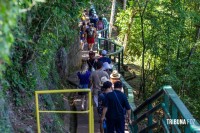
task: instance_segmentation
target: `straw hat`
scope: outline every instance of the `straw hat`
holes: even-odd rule
[[[110,76],[110,78],[120,78],[121,75],[119,74],[117,70],[113,70],[113,71]]]
[[[101,80],[99,84],[101,86],[103,86],[103,83],[107,81],[111,81],[105,76],[101,77]]]

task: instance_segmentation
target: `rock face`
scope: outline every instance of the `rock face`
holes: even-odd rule
[[[13,131],[13,127],[12,129],[11,123],[9,117],[9,110],[7,105],[8,105],[5,101],[1,86],[0,87],[0,132],[2,133],[6,133],[4,132],[12,133]]]
[[[73,86],[69,86],[66,79],[69,74],[74,70],[78,68],[81,62],[81,55],[79,49],[79,45],[77,38],[73,45],[72,43],[68,49],[68,50],[64,47],[59,48],[55,54],[51,66],[52,67],[49,72],[48,80],[43,78],[41,71],[35,59],[29,64],[25,71],[28,73],[31,73],[35,80],[35,87],[32,94],[30,99],[23,98],[29,101],[21,107],[17,107],[11,102],[10,98],[13,99],[9,96],[6,101],[4,98],[7,97],[3,95],[1,87],[0,90],[0,133],[9,132],[7,133],[21,132],[30,133],[37,132],[36,120],[35,111],[35,103],[34,90],[45,90],[73,88]],[[72,115],[68,114],[63,115],[51,114],[41,114],[40,123],[41,121],[41,132],[47,132],[52,131],[62,133],[71,132],[76,132],[77,120],[77,116],[73,114]],[[67,93],[60,97],[48,94],[39,96],[40,109],[49,110],[75,110],[77,109],[70,105],[70,100],[65,99],[72,97]],[[55,103],[56,100],[59,103]],[[12,94],[7,94],[10,95]]]
[[[82,58],[81,55],[81,51],[80,46],[79,39],[77,38],[74,43],[75,44],[72,44],[70,48],[69,47],[67,62],[69,63],[68,67],[69,65],[69,70],[70,68],[69,73],[70,71],[71,70],[75,70],[80,66],[82,62],[81,63]],[[75,69],[72,69],[73,68]]]

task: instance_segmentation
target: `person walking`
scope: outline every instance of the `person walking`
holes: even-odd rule
[[[114,133],[115,130],[116,132],[117,133],[124,133],[125,125],[125,110],[126,108],[127,116],[129,123],[131,123],[131,109],[126,96],[125,94],[121,92],[122,87],[122,83],[119,81],[118,81],[114,83],[114,91],[107,94],[106,97],[105,104],[103,110],[101,121],[102,122],[106,119],[107,128],[107,132],[110,133]]]
[[[101,55],[103,56],[99,58],[98,61],[103,62],[101,63],[108,62],[108,64],[111,64],[111,59],[107,57],[106,58],[107,52],[106,50],[102,50]]]
[[[107,63],[109,62],[104,62],[103,65],[103,70],[107,72],[109,76],[110,74],[111,76],[112,70],[112,65],[110,64]]]
[[[92,50],[93,46],[95,42],[95,40],[96,34],[97,34],[95,29],[93,28],[91,23],[89,23],[89,28],[86,29],[85,33],[88,45],[88,50]]]
[[[109,81],[110,80],[105,77],[103,77],[100,79],[105,81],[104,82],[101,89],[103,91],[99,94],[98,101],[98,107],[97,109],[99,117],[101,120],[103,109],[104,104],[105,106],[105,99],[106,101],[105,97],[107,93],[112,92],[112,83]],[[104,130],[103,124],[100,120],[100,132],[103,133],[107,133],[106,130],[105,128]]]
[[[102,62],[97,62],[97,70],[96,70],[91,73],[90,80],[90,85],[91,85],[94,102],[97,108],[98,106],[98,94],[100,94],[101,90],[101,85],[100,87],[101,82],[101,78],[105,76],[108,80],[109,78],[109,74],[108,76],[107,72],[103,71],[102,68],[103,65]]]
[[[81,69],[77,74],[79,81],[79,87],[82,89],[87,89],[89,86],[89,81],[90,83],[89,78],[91,73],[90,72],[89,70],[88,72],[88,67],[87,63],[83,63],[81,67]],[[84,110],[85,108],[86,94],[88,93],[84,92],[80,92],[77,94],[81,95],[81,102],[82,100],[81,106],[81,110]]]
[[[110,81],[112,82],[113,86],[114,89],[114,83],[118,81],[122,81],[120,80],[121,74],[119,74],[117,70],[113,70],[111,74],[110,75]],[[124,90],[122,86],[121,92],[125,93],[124,92]]]
[[[104,24],[102,20],[102,17],[99,17],[99,20],[97,22],[97,29],[98,31],[104,29]]]
[[[84,28],[85,27],[81,26],[80,33],[80,46],[82,51],[84,49],[85,37],[85,33]]]
[[[91,72],[95,71],[97,68],[97,60],[95,58],[95,52],[91,51],[89,53],[89,59],[87,61],[88,66],[89,66],[88,70]]]

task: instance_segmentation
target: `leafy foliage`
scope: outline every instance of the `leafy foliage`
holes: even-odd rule
[[[133,61],[136,60],[142,61],[142,56],[144,53],[144,73],[143,77],[144,77],[146,86],[145,89],[147,93],[151,94],[151,92],[163,85],[167,84],[171,85],[182,98],[186,101],[186,106],[192,100],[196,101],[200,100],[198,96],[200,87],[199,84],[199,79],[200,75],[199,70],[199,28],[199,19],[200,21],[199,13],[199,9],[200,1],[182,1],[184,0],[176,1],[163,0],[161,1],[149,1],[145,0],[139,1],[131,1],[129,2],[129,6],[126,11],[122,11],[118,14],[117,21],[117,25],[120,29],[120,33],[119,37],[123,42],[124,36],[127,32],[129,33],[127,55],[132,55],[129,60]],[[193,111],[194,107],[199,107],[198,103],[194,103],[194,106],[188,106],[191,112],[195,114],[196,118],[200,118],[200,115],[198,111]],[[133,16],[133,21],[129,20]],[[142,37],[142,32],[145,34]],[[199,110],[199,108],[194,110]]]
[[[4,62],[8,62],[10,60],[8,59],[9,51],[10,47],[14,40],[14,38],[11,32],[12,29],[16,24],[17,11],[18,9],[16,5],[18,5],[17,4],[16,0],[12,0],[8,1],[0,1],[0,45],[1,43],[0,50],[0,63],[1,64]],[[0,64],[0,79],[2,77],[2,73],[1,73],[4,67],[1,65]]]

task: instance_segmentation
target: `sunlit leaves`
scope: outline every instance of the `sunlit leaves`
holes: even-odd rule
[[[196,96],[200,94],[196,92],[189,93],[188,88],[192,90],[193,89],[200,88],[199,79],[200,75],[199,71],[199,46],[194,44],[198,44],[200,23],[200,1],[187,1],[181,0],[177,1],[165,0],[155,0],[151,1],[148,1],[147,9],[144,13],[143,17],[145,48],[145,69],[147,80],[146,85],[147,83],[148,88],[158,88],[165,84],[171,84],[178,94],[182,95],[186,95],[195,98],[199,100],[198,96]],[[141,39],[142,38],[141,31],[141,18],[139,17],[142,10],[137,10],[144,8],[146,0],[142,0],[138,1],[130,0],[129,7],[126,11],[122,11],[118,14],[117,21],[117,25],[120,30],[119,37],[123,42],[124,36],[127,32],[129,20],[133,9],[137,11],[137,13],[131,26],[131,30],[129,33],[128,44],[128,48],[127,50],[128,54],[134,56],[128,58],[134,59],[141,60],[142,50],[143,47]],[[200,114],[194,114],[196,115],[200,115]]]

